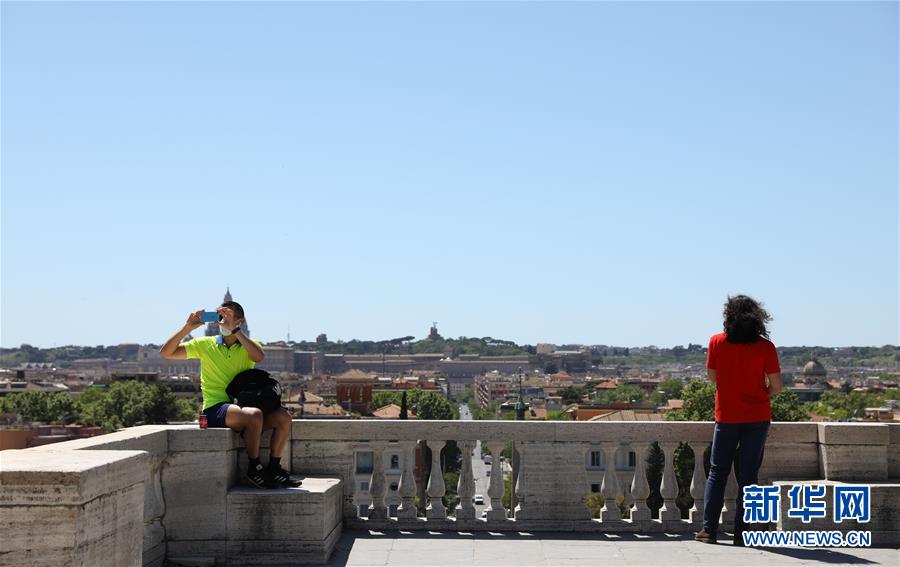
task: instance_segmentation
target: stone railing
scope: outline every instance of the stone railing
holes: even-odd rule
[[[688,532],[701,526],[706,473],[702,459],[695,459],[689,486],[681,488],[692,496],[693,506],[683,514],[676,504],[679,489],[675,467],[675,453],[680,443],[687,443],[700,456],[711,443],[713,424],[704,422],[580,422],[440,421],[369,421],[323,422],[295,420],[292,441],[294,471],[340,476],[344,484],[344,524],[353,527],[376,529],[487,530],[640,531]],[[859,482],[900,478],[900,424],[778,423],[771,426],[759,482],[827,480]],[[470,459],[462,458],[456,490],[461,502],[452,510],[446,510],[442,498],[447,490],[442,472],[440,453],[448,441],[455,441],[463,455],[470,455],[477,440],[493,455],[485,518],[477,518],[472,500],[475,490]],[[504,490],[499,454],[509,441],[514,441],[520,464],[514,487],[516,506],[510,511],[501,503]],[[591,492],[585,463],[588,451],[602,451],[605,464],[599,484],[599,498],[604,502],[598,518],[593,518],[585,499]],[[652,514],[647,502],[651,493],[646,458],[654,442],[662,453],[663,464],[658,492],[662,502],[657,514]],[[365,499],[370,502],[367,517],[361,517],[357,505],[360,499],[354,455],[361,451],[372,451],[372,465]],[[394,515],[388,513],[384,454],[402,455],[396,497],[400,503]],[[733,525],[737,487],[733,473],[727,487],[721,526],[727,529]],[[426,478],[415,472],[416,452],[418,447],[430,447],[430,472]],[[618,471],[616,454],[632,450],[636,455],[633,468]],[[622,514],[617,503],[624,501],[626,512]]]
[[[266,491],[250,490],[237,486],[247,458],[239,436],[228,430],[200,430],[195,426],[143,426],[92,438],[0,453],[0,565],[160,566],[168,559],[171,563],[247,565],[252,559],[276,564],[326,563],[343,527],[424,530],[506,530],[687,532],[699,526],[705,478],[702,460],[696,458],[689,485],[680,487],[695,499],[687,515],[677,507],[676,447],[685,442],[699,455],[711,443],[712,423],[443,421],[295,420],[285,463],[290,462],[292,472],[306,477],[302,488]],[[774,423],[771,429],[759,480],[763,483],[789,481],[868,482],[881,491],[873,499],[873,536],[876,543],[900,543],[900,480],[900,458],[900,424],[844,424]],[[462,459],[456,509],[445,509],[441,451],[450,440],[469,455],[479,440],[493,456],[485,518],[475,516],[472,459]],[[513,440],[520,463],[515,489],[517,504],[512,511],[504,508],[500,451]],[[367,518],[359,517],[356,451],[372,451]],[[648,501],[651,490],[645,458],[657,442],[662,458],[659,512],[652,515]],[[396,514],[386,504],[386,469],[398,473]],[[595,483],[604,505],[595,519],[584,501]],[[725,526],[732,521],[736,493],[733,479],[726,497]],[[603,452],[604,470],[590,470],[584,465],[592,451]],[[616,454],[635,452],[634,466],[618,470]],[[430,475],[422,479],[423,464],[421,447],[431,448]],[[280,531],[258,529],[274,516]],[[616,504],[624,500],[625,515]],[[264,436],[264,459],[269,437]]]

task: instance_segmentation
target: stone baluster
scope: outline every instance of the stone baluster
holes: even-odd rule
[[[678,489],[674,465],[674,454],[675,450],[678,446],[678,442],[660,442],[659,444],[665,456],[664,469],[660,488],[660,492],[664,502],[659,514],[660,519],[664,522],[677,521],[681,519],[681,513],[675,502],[678,493]]]
[[[370,442],[373,453],[373,470],[370,482],[370,494],[372,502],[369,508],[369,519],[388,519],[387,507],[384,502],[385,490],[386,486],[385,479],[383,457],[384,451],[387,446],[387,442]]]
[[[647,524],[651,518],[651,511],[647,505],[646,501],[650,494],[650,488],[646,476],[645,468],[646,452],[646,446],[642,445],[635,445],[633,448],[636,454],[635,465],[635,472],[631,486],[631,495],[634,501],[630,514],[631,522],[638,527]]]
[[[446,443],[443,441],[427,441],[427,444],[431,451],[431,470],[427,488],[427,492],[429,499],[429,504],[426,510],[426,519],[443,519],[447,518],[446,509],[441,499],[445,494],[445,485],[441,468],[440,455],[442,449]]]
[[[475,444],[474,441],[469,440],[458,442],[462,455],[462,466],[458,481],[457,491],[460,501],[459,505],[455,509],[456,520],[474,520],[476,517],[476,511],[473,503],[473,499],[475,492],[475,485],[472,467],[472,455]]]
[[[516,442],[515,447],[518,454],[518,465],[517,469],[514,489],[517,503],[513,515],[514,518],[523,518],[527,505],[525,492],[526,488],[525,475],[523,470],[526,452],[526,442]]]
[[[486,518],[488,522],[503,521],[507,520],[507,512],[502,503],[502,499],[504,492],[503,474],[500,461],[504,444],[503,442],[489,442],[485,444],[492,456],[491,473],[491,477],[488,490],[488,494],[490,501],[490,507],[487,511]]]
[[[616,474],[616,452],[618,447],[618,443],[604,443],[602,446],[605,458],[605,470],[601,486],[600,494],[604,504],[600,511],[600,518],[602,522],[616,522],[622,519],[616,500],[619,492],[619,486]]]
[[[689,512],[689,516],[690,522],[698,528],[702,525],[704,509],[704,500],[706,481],[703,453],[704,449],[701,444],[695,443],[693,447],[695,461],[690,489],[690,493],[694,501],[693,505]]]
[[[721,525],[729,529],[733,526],[736,510],[736,502],[738,485],[732,469],[729,473],[726,485],[724,499],[724,504],[721,517]]]
[[[400,443],[403,456],[403,470],[398,488],[398,492],[401,499],[397,514],[398,519],[414,519],[418,516],[415,506],[416,487],[415,472],[415,450],[417,443],[416,441],[404,441]]]

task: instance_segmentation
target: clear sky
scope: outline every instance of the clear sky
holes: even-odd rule
[[[254,338],[308,340],[325,331],[330,339],[423,337],[434,319],[445,336],[489,336],[524,342],[670,346],[701,342],[721,329],[721,307],[728,294],[746,293],[761,299],[773,314],[772,339],[782,345],[877,345],[898,343],[898,6],[897,2],[685,3],[2,3],[2,346],[164,342],[192,309],[216,307],[228,285],[246,309]]]

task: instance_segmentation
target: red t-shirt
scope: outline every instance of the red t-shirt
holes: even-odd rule
[[[708,348],[707,368],[716,370],[716,381],[715,418],[717,422],[728,423],[741,423],[767,421],[771,421],[771,408],[765,378],[767,374],[781,373],[776,349],[773,343],[762,338],[751,344],[738,344],[728,342],[724,332],[711,337]]]

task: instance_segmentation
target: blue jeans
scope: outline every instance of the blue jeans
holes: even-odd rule
[[[705,487],[703,527],[707,532],[716,533],[723,504],[727,480],[733,465],[738,486],[737,506],[735,518],[735,532],[743,531],[743,510],[742,503],[743,487],[758,482],[758,471],[762,463],[770,421],[746,423],[716,423],[714,432],[710,459],[711,465],[709,476]]]

